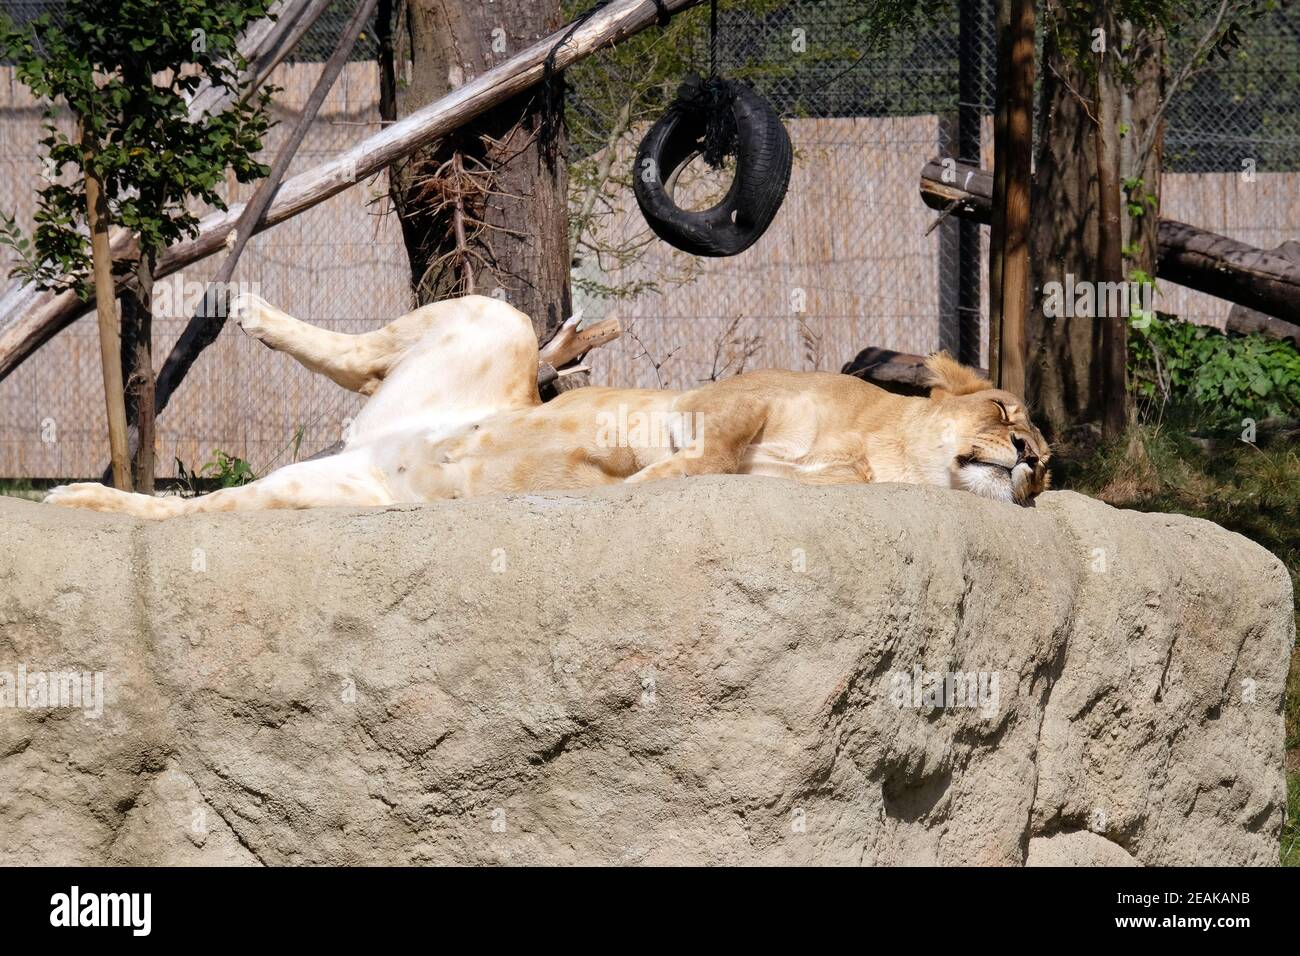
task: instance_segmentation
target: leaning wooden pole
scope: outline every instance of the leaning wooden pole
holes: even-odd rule
[[[1025,324],[1030,292],[1029,253],[1030,195],[1033,108],[1035,7],[1033,0],[1001,0],[999,22],[999,77],[998,100],[999,118],[995,139],[994,212],[990,259],[990,288],[997,293],[997,303],[990,313],[996,317],[997,329],[990,328],[990,369],[998,386],[1016,394],[1024,394],[1026,349]],[[992,273],[999,270],[1000,278],[994,283]]]
[[[112,257],[108,233],[110,217],[107,199],[102,184],[93,169],[93,161],[96,151],[91,135],[84,127],[78,132],[83,156],[87,219],[91,240],[93,277],[96,293],[96,306],[113,483],[116,488],[128,491],[132,489],[130,461],[120,349],[120,332],[112,272]]]
[[[258,231],[276,225],[324,201],[460,127],[508,99],[535,86],[541,80],[547,55],[569,34],[567,26],[496,67],[481,74],[445,96],[362,141],[330,161],[285,180],[261,220]],[[616,44],[656,23],[660,15],[655,0],[614,0],[588,17],[557,50],[554,65],[559,71],[605,47]],[[68,293],[33,303],[27,314],[0,332],[0,381],[42,344],[85,312],[85,303]],[[219,251],[242,215],[242,204],[202,219],[197,237],[170,247],[159,256],[156,278],[163,277]],[[667,12],[675,13],[698,5],[703,0],[660,0]]]
[[[243,208],[233,234],[234,240],[197,313],[191,317],[160,371],[157,381],[155,399],[155,414],[160,414],[202,351],[214,342],[224,326],[228,310],[225,287],[232,279],[240,257],[249,239],[257,229],[291,162],[317,115],[322,104],[348,60],[360,34],[373,13],[377,0],[361,0],[341,33],[335,49],[323,69],[288,139],[281,147],[266,178],[260,182],[251,199]]]

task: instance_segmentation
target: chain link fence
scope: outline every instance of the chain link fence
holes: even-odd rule
[[[575,298],[588,320],[618,314],[629,334],[590,355],[594,381],[601,384],[683,387],[757,366],[836,370],[867,345],[920,353],[944,346],[973,364],[987,364],[986,231],[950,217],[938,225],[917,194],[920,168],[938,154],[990,167],[995,51],[992,0],[929,4],[912,25],[889,35],[873,30],[868,4],[843,0],[723,0],[720,10],[718,72],[751,81],[783,114],[797,151],[787,202],[763,240],[739,257],[721,260],[690,259],[648,235],[627,184],[633,152],[649,114],[617,130],[619,84],[636,71],[708,70],[707,10],[692,11],[570,71],[575,210],[594,207],[596,220],[575,249]],[[1287,6],[1250,23],[1241,49],[1188,79],[1170,106],[1166,130],[1164,214],[1268,248],[1300,235],[1296,158],[1300,149],[1300,10]],[[360,400],[228,328],[203,356],[160,421],[159,474],[171,475],[176,458],[193,470],[218,449],[248,460],[259,473],[337,441]],[[411,307],[407,260],[381,175],[255,238],[242,258],[236,279],[305,321],[347,332],[374,328]],[[0,385],[0,477],[70,478],[97,475],[107,460],[97,337],[92,319],[67,328]],[[368,31],[290,170],[291,174],[327,160],[380,128],[374,34]],[[39,176],[39,109],[5,66],[0,68],[0,208],[29,228]],[[317,25],[272,80],[282,88],[266,153],[272,156],[307,96],[351,4],[340,2]],[[216,266],[208,261],[165,280],[173,310],[154,322],[158,362],[184,326],[187,300]],[[1163,284],[1159,307],[1222,326],[1228,304]],[[59,4],[5,0],[5,9],[21,21]],[[605,136],[615,159],[600,183],[588,176]],[[703,201],[720,179],[706,171],[686,191]],[[231,184],[230,200],[245,199],[251,190]],[[0,269],[12,265],[0,248]]]

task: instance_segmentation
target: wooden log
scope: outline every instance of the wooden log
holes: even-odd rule
[[[1300,347],[1300,326],[1274,317],[1235,303],[1227,316],[1226,326],[1229,330],[1243,334],[1257,333],[1273,338],[1290,340],[1295,346]],[[1283,257],[1300,267],[1300,242],[1288,240],[1271,250],[1271,254]]]
[[[1289,258],[1179,221],[1162,218],[1158,224],[1158,277],[1254,309],[1292,325],[1300,324],[1300,264]],[[923,201],[933,209],[985,223],[990,221],[992,210],[992,174],[963,164],[933,160],[922,169],[920,190]],[[1286,326],[1278,329],[1286,334]]]
[[[1158,226],[1159,252],[1158,277],[1243,305],[1293,324],[1300,323],[1300,266],[1286,258],[1244,243],[1173,220],[1161,219]]]
[[[332,160],[283,181],[257,231],[278,224],[322,202],[454,130],[540,81],[549,53],[560,44],[554,58],[554,69],[560,70],[606,46],[615,44],[656,23],[659,15],[655,0],[615,0],[592,14],[575,29],[565,27],[498,66],[483,73],[443,97],[364,140]],[[0,381],[45,342],[84,313],[89,307],[72,293],[44,294],[39,297],[0,303],[0,323],[15,317],[0,333]],[[161,278],[220,250],[241,216],[243,204],[234,204],[226,211],[211,213],[200,222],[198,236],[172,246],[159,256],[155,276]],[[698,5],[702,0],[661,0],[670,14]]]
[[[948,159],[934,159],[925,164],[921,172],[920,193],[925,205],[947,214],[989,225],[992,218],[993,176],[990,171]]]
[[[930,394],[924,356],[872,347],[864,349],[841,369],[841,373],[852,375],[896,394],[922,396]],[[988,374],[982,369],[976,369],[982,377]]]

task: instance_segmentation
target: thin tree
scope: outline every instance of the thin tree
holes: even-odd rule
[[[226,208],[222,190],[228,174],[245,183],[267,174],[257,157],[269,122],[266,111],[271,90],[247,96],[239,77],[247,64],[236,46],[240,32],[253,20],[268,16],[269,0],[68,0],[59,18],[47,13],[20,28],[7,18],[0,19],[0,51],[15,64],[18,78],[46,103],[47,133],[41,143],[48,157],[47,178],[38,192],[35,233],[15,272],[47,289],[72,289],[85,300],[96,295],[115,486],[129,488],[132,483],[127,467],[127,422],[134,420],[140,436],[133,482],[139,491],[152,492],[154,477],[152,326],[152,279],[156,255],[172,243],[198,233],[197,204]],[[232,94],[229,107],[214,115],[191,116],[190,99],[203,86]],[[128,257],[111,261],[107,234],[112,226],[127,229],[135,239]],[[115,273],[132,276],[119,326],[112,292]],[[65,108],[76,119],[77,135],[74,141],[54,122]],[[120,348],[112,354],[120,327]]]

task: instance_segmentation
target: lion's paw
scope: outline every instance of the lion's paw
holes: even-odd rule
[[[268,330],[269,305],[258,295],[248,292],[241,292],[232,298],[229,304],[229,315],[246,334],[259,341],[264,341]]]
[[[79,508],[97,510],[104,510],[112,505],[114,491],[101,484],[85,482],[59,486],[51,489],[43,499],[43,503],[68,508]]]

